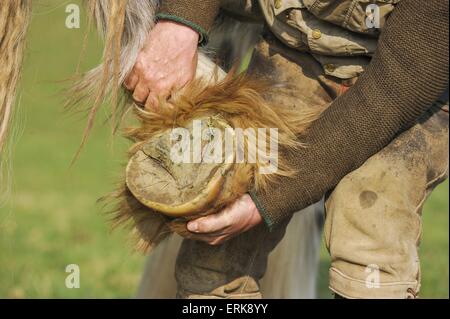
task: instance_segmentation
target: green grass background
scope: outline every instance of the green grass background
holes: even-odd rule
[[[0,208],[0,298],[128,298],[134,296],[143,266],[144,257],[133,252],[125,231],[110,231],[100,205],[95,203],[98,198],[111,191],[120,174],[125,159],[124,154],[126,143],[119,138],[111,139],[109,124],[104,124],[104,113],[100,113],[98,124],[76,165],[70,169],[70,162],[79,144],[85,122],[81,115],[69,115],[63,111],[60,91],[65,85],[57,81],[70,77],[75,71],[79,58],[86,22],[82,13],[82,29],[66,29],[65,24],[65,4],[55,0],[36,0],[30,31],[22,84],[18,100],[19,110],[16,115],[16,132],[14,141],[12,193]],[[422,259],[423,277],[422,297],[433,298],[448,298],[448,182],[434,192],[424,209],[424,229],[423,242],[420,253]],[[88,52],[83,60],[82,68],[86,69],[99,63],[101,44],[94,34],[89,40]],[[65,267],[69,264],[79,264],[81,271],[81,289],[67,289],[65,285]],[[327,298],[332,297],[327,288],[327,272],[329,260],[323,248],[319,284],[320,297]]]

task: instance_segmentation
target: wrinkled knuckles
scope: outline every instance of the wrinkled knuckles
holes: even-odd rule
[[[153,86],[153,90],[156,91],[157,95],[164,94],[169,91],[170,84],[169,83],[158,81],[160,82],[155,82],[157,83]]]
[[[144,103],[146,101],[146,97],[144,93],[140,92],[137,92],[135,91],[132,97],[133,97],[133,100],[140,103]]]

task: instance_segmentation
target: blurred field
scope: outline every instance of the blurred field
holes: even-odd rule
[[[65,86],[57,81],[67,78],[75,72],[81,49],[86,22],[83,16],[81,29],[66,29],[64,6],[57,0],[36,0],[32,26],[30,32],[22,87],[19,98],[20,110],[17,115],[18,125],[14,146],[12,193],[5,205],[0,208],[0,297],[7,298],[128,298],[134,295],[143,265],[144,257],[133,253],[125,233],[121,231],[111,233],[96,201],[99,197],[111,191],[120,174],[124,159],[125,142],[117,137],[112,144],[109,126],[104,124],[101,116],[88,144],[74,167],[69,168],[70,162],[78,146],[85,122],[81,116],[63,113],[60,90]],[[423,274],[423,297],[448,298],[448,182],[435,192],[425,208],[423,245],[421,251]],[[81,289],[67,289],[65,285],[65,267],[69,264],[79,264],[81,271]],[[90,36],[88,53],[81,67],[85,69],[98,63],[101,45],[95,36]],[[321,264],[320,297],[329,297],[326,280],[328,259],[324,251]]]

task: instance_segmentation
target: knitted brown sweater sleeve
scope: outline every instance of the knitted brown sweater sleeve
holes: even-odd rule
[[[284,179],[265,193],[250,193],[269,227],[271,227],[294,212],[304,208],[320,199],[325,193],[333,188],[345,175],[361,166],[368,158],[382,149],[403,129],[412,126],[419,116],[435,102],[448,86],[449,29],[448,22],[449,0],[403,0],[398,5],[388,20],[380,37],[377,51],[366,71],[352,88],[334,102],[312,126],[305,137],[308,147],[302,150],[288,160],[298,171],[297,177]]]
[[[162,0],[159,11],[157,15],[158,19],[171,20],[184,24],[196,30],[201,35],[201,42],[206,42],[207,38],[207,34],[215,19],[219,11],[220,5],[220,0],[204,0],[200,1],[180,0]]]

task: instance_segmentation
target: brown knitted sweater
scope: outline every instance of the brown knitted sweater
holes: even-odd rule
[[[449,44],[449,27],[448,23],[449,7],[449,0],[403,0],[397,6],[389,18],[380,37],[377,50],[369,66],[354,86],[333,102],[320,119],[313,124],[306,137],[307,148],[303,149],[289,159],[290,164],[298,170],[296,177],[284,179],[267,193],[252,193],[251,195],[269,227],[273,226],[291,214],[319,200],[327,192],[333,189],[344,176],[362,165],[368,158],[382,149],[401,131],[412,126],[415,122],[440,96],[448,86]],[[170,1],[170,7],[178,9],[172,13],[184,16],[198,24],[198,15],[192,15],[195,10],[189,5],[181,7],[187,1]],[[202,1],[202,6],[206,3],[217,10],[219,0]],[[217,13],[211,9],[211,16],[204,10],[203,15],[210,17]],[[212,19],[200,18],[207,22]]]
[[[220,7],[220,0],[214,0],[196,1],[193,3],[189,0],[178,0],[170,1],[162,0],[159,11],[157,15],[157,19],[170,20],[190,26],[200,34],[200,43],[204,45],[207,41],[207,34],[215,19]]]

